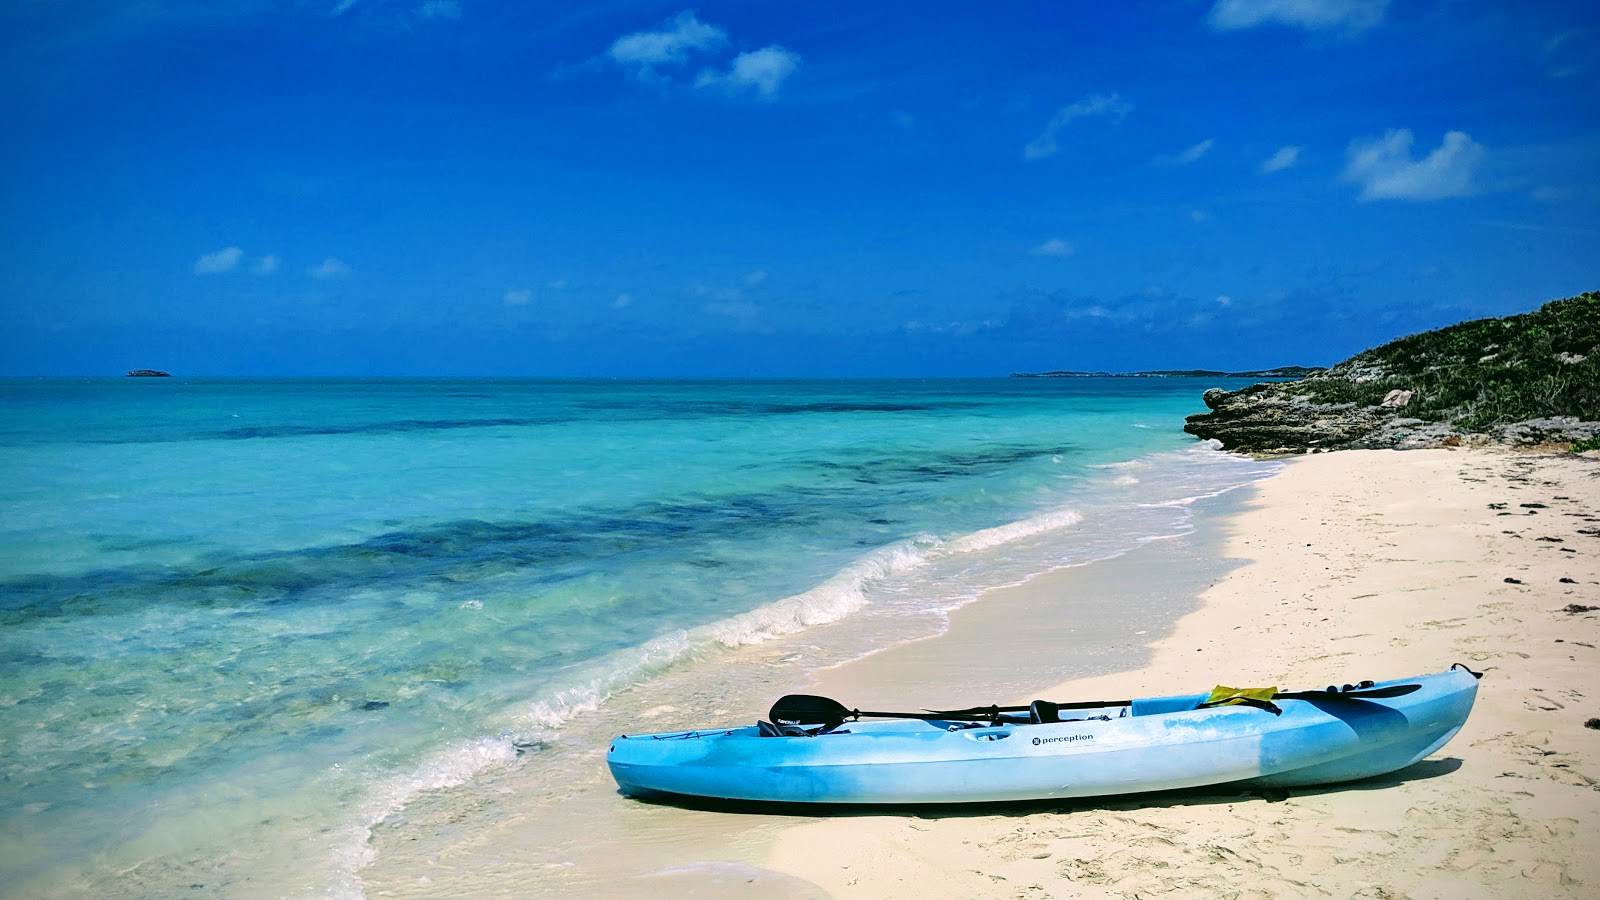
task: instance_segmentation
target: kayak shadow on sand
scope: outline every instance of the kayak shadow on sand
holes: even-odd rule
[[[1449,775],[1462,767],[1463,761],[1455,756],[1420,761],[1400,770],[1360,780],[1332,784],[1289,788],[1267,788],[1248,786],[1210,785],[1186,789],[1052,800],[1027,800],[996,802],[906,804],[829,804],[715,799],[653,792],[636,796],[617,791],[618,795],[630,800],[688,810],[747,815],[771,815],[813,818],[839,818],[894,815],[930,819],[988,816],[1024,816],[1044,812],[1063,813],[1109,810],[1122,811],[1159,807],[1224,805],[1251,801],[1282,802],[1292,798],[1349,792],[1387,790],[1408,782],[1428,780]]]

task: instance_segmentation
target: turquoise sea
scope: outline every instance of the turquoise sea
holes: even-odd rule
[[[1188,528],[1188,504],[1262,478],[1272,467],[1219,453],[1180,432],[1204,388],[1244,382],[1155,379],[745,381],[111,378],[0,380],[0,891],[9,896],[225,894],[275,865],[272,890],[284,896],[359,896],[371,829],[429,790],[448,790],[505,767],[540,765],[538,749],[629,686],[711,662],[736,648],[858,617],[942,614],[991,587],[1113,555]]]

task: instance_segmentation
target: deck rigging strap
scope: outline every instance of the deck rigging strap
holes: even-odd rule
[[[1271,701],[1280,694],[1277,687],[1237,688],[1218,684],[1212,691],[1208,697],[1199,704],[1198,708],[1203,709],[1225,706],[1244,705],[1270,712],[1279,716],[1283,710]]]

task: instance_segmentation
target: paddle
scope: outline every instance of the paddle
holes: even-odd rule
[[[868,717],[915,719],[933,721],[1007,721],[1002,717],[987,710],[949,713],[933,712],[914,713],[869,711],[848,708],[833,699],[812,695],[786,695],[775,703],[769,713],[769,718],[776,722],[786,722],[800,724],[823,724],[829,729],[835,728],[848,719]]]
[[[1321,701],[1335,700],[1384,699],[1407,695],[1421,688],[1419,684],[1403,684],[1371,689],[1348,686],[1344,690],[1330,686],[1324,690],[1280,692],[1273,695],[1273,699],[1287,699]],[[988,706],[958,710],[930,711],[943,716],[981,715],[986,716],[998,713],[1029,711],[1030,706]],[[1130,706],[1133,700],[1113,700],[1061,703],[1056,705],[1061,710]]]
[[[805,724],[822,724],[831,729],[850,719],[865,717],[899,718],[925,720],[961,721],[1026,722],[1022,719],[1005,719],[1004,713],[1027,712],[1030,706],[991,706],[952,710],[930,710],[920,713],[862,711],[849,708],[832,699],[813,695],[788,695],[779,699],[769,711],[771,720]],[[1348,686],[1348,690],[1336,689],[1276,693],[1274,699],[1317,701],[1336,701],[1382,699],[1404,696],[1422,688],[1417,684],[1403,684],[1377,688],[1363,688]],[[1131,706],[1132,700],[1085,701],[1056,704],[1057,708],[1063,710]]]

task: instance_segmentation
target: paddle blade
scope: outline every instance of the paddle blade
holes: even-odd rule
[[[804,725],[824,725],[829,728],[835,728],[854,715],[853,711],[833,699],[812,695],[787,695],[778,699],[769,712],[769,718],[776,722],[780,721]]]
[[[1407,695],[1421,689],[1420,684],[1404,684],[1378,688],[1347,691],[1313,691],[1282,693],[1275,695],[1279,699],[1320,700],[1324,701],[1335,700],[1383,699]]]

